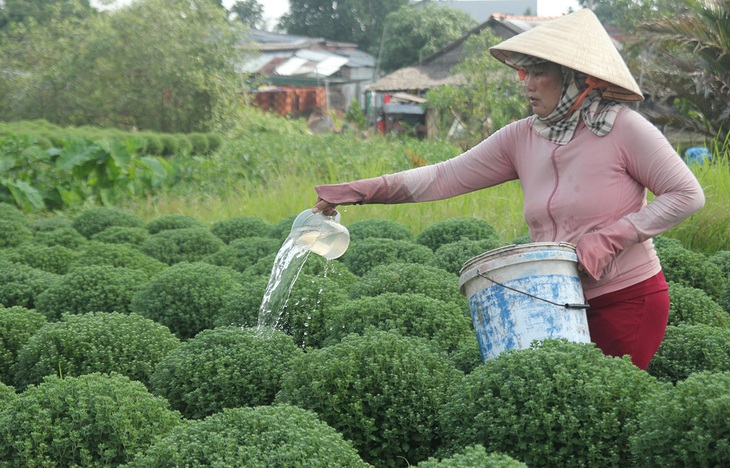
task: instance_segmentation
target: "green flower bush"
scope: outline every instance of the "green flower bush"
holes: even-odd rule
[[[279,250],[280,244],[278,240],[272,238],[260,237],[246,237],[248,238],[235,239],[215,253],[203,258],[202,261],[208,263],[216,265],[229,267],[240,272],[244,272],[261,259],[275,253]]]
[[[714,301],[721,297],[726,281],[719,266],[709,261],[705,255],[686,249],[676,242],[661,242],[655,243],[657,253],[661,262],[666,280],[682,285],[704,290]]]
[[[72,222],[72,227],[74,228],[85,237],[89,238],[95,234],[100,232],[111,226],[143,227],[144,223],[142,219],[134,214],[118,208],[102,207],[95,207],[82,212],[75,217]]]
[[[182,262],[196,262],[221,249],[225,244],[207,228],[187,228],[162,231],[151,236],[139,246],[140,251],[149,256],[169,265]]]
[[[14,374],[12,367],[16,360],[17,355],[19,351],[33,335],[47,323],[45,317],[36,311],[17,306],[7,308],[0,306],[0,382],[11,385],[14,381]]]
[[[51,216],[37,218],[29,222],[28,227],[35,233],[53,231],[59,229],[72,228],[72,219],[64,215],[55,215]]]
[[[256,217],[239,216],[215,222],[210,228],[211,232],[227,244],[236,239],[252,237],[268,237],[273,227],[271,224],[262,219]]]
[[[485,220],[477,218],[456,218],[433,223],[423,229],[416,239],[417,243],[427,246],[434,252],[443,245],[464,239],[475,240],[482,240],[492,238],[499,238],[494,227]]]
[[[504,245],[497,237],[491,237],[486,239],[478,240],[463,239],[458,241],[445,244],[438,248],[427,264],[435,267],[440,268],[458,275],[465,262],[476,256]]]
[[[71,227],[64,227],[48,231],[41,231],[35,232],[33,240],[37,243],[49,246],[62,246],[71,249],[80,249],[87,243],[88,239],[82,235],[75,229]]]
[[[631,436],[630,445],[637,466],[678,466],[717,467],[730,465],[730,376],[729,372],[719,373],[701,372],[689,376],[686,380],[681,381],[649,396],[642,403],[637,420],[638,430]]]
[[[151,235],[145,228],[137,227],[111,226],[102,231],[91,236],[92,241],[111,244],[128,244],[138,246]]]
[[[151,380],[151,388],[154,393],[164,397],[187,418],[200,419],[227,408],[264,405],[271,404],[281,385],[282,376],[290,367],[293,360],[303,352],[288,335],[277,331],[259,335],[254,328],[222,327],[203,331],[164,358],[157,366]]]
[[[417,463],[432,455],[441,442],[437,418],[438,409],[444,404],[451,388],[459,383],[463,374],[454,367],[444,353],[437,352],[427,340],[415,337],[404,337],[394,332],[372,331],[364,335],[349,335],[335,345],[310,351],[293,361],[290,371],[284,374],[281,392],[277,395],[276,402],[293,404],[316,412],[322,420],[339,431],[346,439],[352,441],[364,461],[381,466],[400,466]]]
[[[470,319],[459,306],[417,293],[385,293],[381,295],[351,300],[331,309],[327,315],[325,327],[328,332],[323,345],[330,345],[338,342],[345,336],[351,333],[361,334],[370,327],[385,331],[393,329],[406,336],[417,336],[433,340],[444,352],[451,352],[457,349],[463,338],[474,334]]]
[[[414,237],[413,233],[410,229],[403,225],[394,221],[389,220],[372,218],[373,219],[363,219],[352,223],[348,225],[348,229],[350,236],[350,241],[353,243],[369,238],[384,238],[396,240],[414,241]]]
[[[730,328],[722,328],[701,324],[681,324],[677,326],[668,326],[665,336],[656,354],[650,363],[647,371],[652,375],[660,379],[674,383],[685,379],[693,373],[703,371],[723,372],[730,371]]]
[[[278,468],[301,467],[367,467],[349,442],[331,427],[319,420],[314,413],[291,405],[276,405],[248,408],[228,409],[200,421],[195,421],[174,428],[169,434],[131,462],[128,468],[170,468],[184,466],[238,467],[261,467]]]
[[[117,374],[107,375],[94,373],[78,377],[48,378],[40,385],[30,387],[0,410],[0,467],[12,468],[22,466],[68,466],[101,467],[118,466],[131,460],[135,454],[145,449],[182,422],[180,414],[169,409],[166,401],[149,393],[143,384]]]
[[[318,255],[310,253],[307,257],[301,269],[301,273],[313,276],[318,276],[330,278],[340,287],[348,290],[353,285],[361,279],[349,270],[341,261],[330,261]],[[245,271],[247,275],[269,277],[273,269],[277,254],[271,254],[262,258]]]
[[[167,264],[146,255],[142,253],[133,246],[122,244],[111,244],[96,242],[89,242],[75,262],[71,265],[71,269],[90,266],[100,266],[102,265],[139,270],[145,273],[149,276],[152,276],[167,268]]]
[[[190,215],[180,214],[169,214],[158,217],[146,224],[146,229],[150,234],[154,234],[168,230],[195,228],[203,228],[207,229],[207,225],[195,217]]]
[[[28,225],[28,220],[24,214],[14,205],[4,202],[0,202],[0,219],[17,223],[23,225]]]
[[[6,307],[19,306],[29,309],[35,309],[38,296],[62,278],[61,276],[31,267],[26,265],[15,263],[0,259],[0,303]]]
[[[730,328],[730,315],[714,300],[709,296],[703,290],[670,282],[669,287],[670,304],[669,319],[668,323],[671,325],[688,324],[703,324],[720,327]]]
[[[342,258],[342,262],[356,275],[362,276],[376,266],[391,263],[408,263],[427,264],[431,259],[434,253],[427,247],[410,241],[371,237],[363,240],[351,243],[348,250]]]
[[[13,387],[4,384],[0,381],[0,412],[2,412],[3,408],[8,405],[11,401],[15,400],[18,396]]]
[[[420,293],[433,298],[460,305],[464,310],[468,310],[468,303],[465,297],[459,292],[458,277],[447,271],[439,268],[419,264],[397,263],[376,266],[365,274],[358,283],[354,284],[350,290],[350,297],[354,299],[366,296],[376,296],[387,292],[400,293]]]
[[[501,454],[488,454],[483,446],[479,445],[473,445],[466,448],[453,456],[440,460],[432,457],[425,461],[418,464],[416,468],[474,468],[478,467],[483,468],[527,468],[527,465],[514,459],[507,455]]]
[[[238,310],[239,299],[244,295],[244,286],[239,282],[241,275],[230,269],[202,263],[190,263],[184,262],[172,266],[156,275],[140,288],[131,302],[131,310],[166,326],[181,339],[192,338],[203,330],[213,328],[218,316],[228,314],[232,310]]]
[[[81,315],[64,315],[61,321],[48,324],[39,330],[29,339],[17,354],[15,370],[15,384],[20,389],[41,382],[45,376],[56,375],[60,377],[75,376],[97,372],[104,373],[116,372],[148,385],[156,365],[169,353],[180,346],[180,341],[165,327],[139,315],[100,312]]]
[[[504,453],[531,466],[629,466],[631,459],[628,443],[642,399],[658,386],[655,379],[632,364],[628,358],[621,359],[604,356],[593,344],[571,343],[566,340],[545,340],[526,349],[508,351],[495,358],[488,360],[465,377],[460,385],[455,386],[440,415],[445,438],[444,453],[454,453],[467,445],[480,444],[489,452]]]
[[[80,252],[58,245],[48,246],[31,243],[25,243],[17,247],[10,249],[6,249],[2,254],[3,258],[12,262],[21,263],[42,270],[52,273],[63,275],[67,273],[70,265],[80,256]]]
[[[266,289],[269,281],[267,276],[260,276],[244,275],[242,282],[243,286],[242,290],[235,295],[235,301],[229,306],[216,315],[213,321],[213,327],[233,326],[242,327],[256,327],[258,323],[259,312]]]
[[[148,275],[141,271],[127,268],[121,268],[105,265],[95,265],[86,267],[77,267],[64,276],[39,295],[36,302],[36,310],[46,316],[49,321],[58,321],[64,313],[77,314],[92,312],[112,312],[129,313],[132,300],[135,294],[148,280]]]
[[[296,219],[297,215],[292,215],[291,217],[285,218],[274,224],[268,234],[268,238],[269,237],[277,239],[282,242],[289,236],[293,222]]]
[[[33,232],[24,224],[17,222],[0,219],[0,248],[15,247],[33,238]]]

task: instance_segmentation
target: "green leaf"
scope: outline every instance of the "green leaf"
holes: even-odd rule
[[[97,158],[103,151],[96,143],[81,139],[73,139],[63,148],[56,162],[57,169],[67,171],[84,164]]]
[[[42,196],[38,190],[23,181],[12,181],[4,179],[0,181],[2,185],[6,186],[13,196],[17,204],[25,207],[28,203],[37,209],[42,209],[46,207]]]

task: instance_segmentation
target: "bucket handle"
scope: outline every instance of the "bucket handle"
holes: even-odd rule
[[[516,289],[494,280],[486,276],[477,270],[476,275],[488,280],[493,283],[502,287],[538,300],[560,307],[563,307],[567,309],[587,309],[590,307],[588,304],[568,303],[563,304],[552,301],[548,299],[542,298],[521,290]]]

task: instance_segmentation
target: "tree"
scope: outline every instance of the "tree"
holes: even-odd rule
[[[285,30],[290,34],[296,34],[313,37],[319,37],[331,40],[354,43],[366,51],[376,52],[382,35],[384,20],[388,14],[408,4],[408,0],[289,0],[290,8],[289,13],[282,16],[279,23],[279,29]]]
[[[389,71],[418,62],[422,58],[435,52],[445,45],[459,38],[470,29],[476,25],[476,21],[468,14],[452,8],[438,6],[432,3],[428,3],[423,6],[409,6],[403,7],[389,14],[385,20],[385,31],[383,37],[381,69]]]
[[[236,20],[252,28],[255,28],[262,24],[263,18],[263,6],[255,0],[240,0],[233,4],[230,10]]]
[[[4,4],[0,10],[0,28],[4,28],[13,23],[27,22],[28,20],[32,19],[38,23],[47,23],[50,19],[55,18],[73,17],[82,18],[89,16],[96,11],[90,5],[90,0],[5,0]]]

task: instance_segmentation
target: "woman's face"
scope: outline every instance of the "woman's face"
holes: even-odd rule
[[[534,114],[542,118],[547,117],[556,107],[560,99],[563,88],[563,78],[560,65],[550,62],[547,62],[525,68],[526,73],[524,81],[525,89]]]

